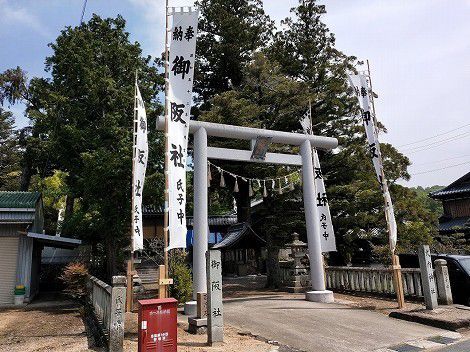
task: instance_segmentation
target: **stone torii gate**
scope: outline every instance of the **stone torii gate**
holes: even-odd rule
[[[333,302],[333,292],[326,290],[321,249],[320,230],[318,219],[318,208],[314,207],[315,197],[314,172],[312,157],[312,147],[324,150],[329,150],[337,147],[338,142],[335,138],[237,126],[212,123],[190,120],[189,125],[189,133],[194,135],[194,215],[193,270],[193,300],[185,305],[185,313],[189,315],[195,315],[197,292],[207,292],[206,275],[206,259],[205,255],[208,248],[208,159],[213,159],[302,166],[302,183],[310,266],[310,272],[312,291],[306,292],[306,300],[320,302]],[[275,153],[266,153],[265,158],[261,160],[252,158],[252,150],[245,150],[210,147],[207,142],[207,136],[253,141],[259,138],[267,138],[273,143],[300,146],[300,155]],[[160,117],[157,122],[157,129],[164,130],[164,118]]]

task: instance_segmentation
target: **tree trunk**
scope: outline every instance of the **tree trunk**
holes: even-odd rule
[[[106,254],[106,261],[107,259],[106,266],[107,282],[110,283],[112,282],[112,277],[116,274],[117,270],[116,253],[116,246],[112,238],[108,238],[105,240]]]
[[[64,215],[64,219],[68,220],[71,215],[73,214],[74,206],[74,200],[75,198],[71,195],[67,195],[66,198],[65,211]]]
[[[239,179],[238,185],[239,187],[239,191],[236,197],[237,207],[237,219],[239,223],[244,222],[251,223],[251,202],[249,194],[249,183]]]
[[[30,162],[25,162],[22,168],[20,184],[20,190],[23,191],[28,191],[28,190],[31,180],[32,173],[31,166],[29,163]]]
[[[279,247],[274,243],[272,234],[267,234],[266,238],[267,244],[266,242],[267,250],[267,259],[266,263],[267,269],[267,288],[280,288],[280,276],[279,253]]]

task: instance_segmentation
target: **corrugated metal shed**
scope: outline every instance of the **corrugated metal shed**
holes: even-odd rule
[[[36,204],[41,195],[40,192],[20,192],[0,191],[0,208],[13,208],[18,209],[18,208],[22,209],[27,208],[31,209],[36,207]]]
[[[16,211],[12,210],[12,211],[5,212],[7,211],[0,211],[0,224],[6,224],[4,223],[13,224],[28,224],[33,223],[35,216],[35,212],[33,211]]]

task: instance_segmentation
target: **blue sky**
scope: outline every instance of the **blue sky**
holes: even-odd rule
[[[374,89],[379,95],[376,104],[378,118],[387,126],[389,132],[380,139],[398,146],[413,162],[410,171],[414,175],[408,185],[446,185],[470,170],[470,122],[468,105],[470,85],[470,0],[396,0],[392,1],[368,0],[323,0],[328,12],[324,20],[336,36],[338,48],[348,54],[370,60],[372,70]],[[51,53],[47,45],[56,38],[60,30],[69,25],[73,26],[79,23],[84,0],[0,0],[0,71],[20,65],[31,76],[44,76],[44,58]],[[120,14],[129,22],[127,28],[133,40],[137,40],[142,44],[145,54],[157,55],[163,50],[164,0],[88,0],[85,16],[85,21],[93,12],[105,17]],[[269,15],[277,21],[287,16],[290,8],[296,4],[297,0],[264,0],[264,6]],[[19,126],[23,126],[28,122],[22,115],[23,106],[16,106],[12,108]],[[170,0],[170,6],[191,5],[191,0]]]

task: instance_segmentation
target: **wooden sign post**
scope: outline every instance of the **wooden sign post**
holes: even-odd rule
[[[169,278],[167,278],[166,273],[166,266],[164,265],[159,265],[159,298],[169,298],[169,285],[173,284],[173,279]]]

